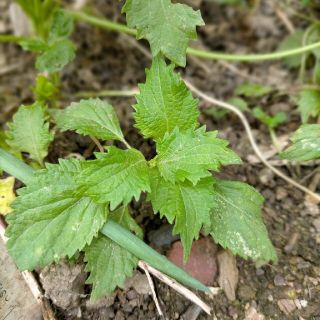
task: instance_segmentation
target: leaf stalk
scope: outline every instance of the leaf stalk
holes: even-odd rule
[[[250,54],[227,54],[218,52],[210,51],[203,50],[190,47],[187,48],[187,54],[201,58],[212,60],[238,61],[247,62],[254,62],[272,60],[277,60],[291,56],[298,55],[308,52],[320,47],[320,41],[312,44],[306,45],[293,49],[287,50],[268,53]],[[130,28],[125,25],[115,22],[109,20],[105,18],[101,18],[79,11],[67,10],[68,13],[73,16],[76,20],[84,22],[103,29],[120,32],[128,34],[132,36],[137,36],[137,30]]]

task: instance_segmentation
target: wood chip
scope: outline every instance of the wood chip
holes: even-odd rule
[[[224,291],[229,301],[234,301],[236,298],[236,290],[239,278],[238,270],[236,264],[236,258],[228,251],[224,250],[218,254],[219,274],[218,282],[220,286]]]

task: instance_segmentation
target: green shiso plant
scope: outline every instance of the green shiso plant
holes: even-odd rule
[[[21,270],[31,270],[51,264],[65,258],[71,258],[83,251],[87,271],[90,275],[87,282],[93,285],[91,298],[95,300],[123,285],[125,278],[131,275],[141,259],[163,272],[196,289],[207,290],[205,286],[189,276],[153,250],[143,242],[143,230],[131,215],[130,204],[133,199],[139,200],[143,192],[152,205],[154,213],[166,218],[169,223],[174,225],[173,232],[180,236],[184,249],[184,262],[188,260],[193,240],[199,238],[200,234],[209,235],[221,246],[246,259],[251,259],[260,264],[278,260],[261,216],[261,208],[264,200],[257,190],[243,182],[218,179],[215,175],[224,165],[241,165],[241,160],[228,146],[228,142],[219,138],[217,131],[209,131],[199,123],[198,102],[174,68],[186,66],[186,53],[189,41],[196,38],[196,27],[204,24],[200,12],[181,4],[174,4],[169,0],[127,0],[123,8],[129,27],[137,30],[136,35],[149,41],[153,59],[150,68],[146,70],[146,83],[140,84],[133,115],[136,127],[144,138],[154,140],[156,147],[156,156],[148,162],[140,150],[135,149],[127,142],[114,109],[108,102],[95,98],[75,102],[64,109],[57,108],[59,70],[74,58],[75,47],[68,38],[73,30],[72,16],[55,5],[53,12],[48,19],[36,19],[26,1],[18,1],[34,22],[37,36],[19,42],[23,47],[38,53],[36,67],[41,73],[36,80],[34,105],[20,107],[6,130],[6,150],[0,150],[0,167],[24,182],[26,186],[17,191],[18,195],[12,206],[14,211],[6,216],[9,253]],[[44,161],[56,130],[64,131],[69,130],[90,137],[104,145],[104,151],[94,153],[94,160],[60,159],[58,164],[49,164]],[[37,171],[9,155],[7,150],[29,155],[28,160]],[[40,7],[52,2],[38,0]]]

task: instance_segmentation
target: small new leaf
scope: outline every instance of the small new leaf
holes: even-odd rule
[[[73,103],[67,108],[65,110],[61,110],[55,113],[57,126],[63,131],[70,130],[75,130],[78,134],[94,136],[99,139],[106,140],[116,140],[123,141],[123,136],[117,116],[112,106],[106,102],[98,99],[94,99],[82,100],[78,103]]]
[[[74,27],[73,18],[67,13],[63,10],[56,10],[53,15],[53,18],[49,33],[49,40],[48,38],[49,43],[53,43],[62,38],[67,38],[73,31]]]
[[[48,47],[47,43],[42,39],[40,38],[26,38],[28,39],[21,40],[19,43],[21,47],[25,50],[35,52],[40,52],[40,53],[46,50]]]
[[[123,8],[123,12],[126,13],[126,17],[128,25],[133,28],[137,28],[137,39],[145,38],[149,41],[152,53],[154,57],[160,53],[164,54],[168,58],[176,64],[180,66],[185,66],[186,62],[186,50],[191,39],[197,39],[196,26],[204,25],[201,15],[199,11],[194,11],[192,8],[182,4],[172,4],[170,0],[127,0]]]
[[[178,74],[174,73],[174,65],[168,66],[162,58],[156,57],[153,61],[151,69],[146,71],[147,76],[145,84],[139,84],[140,94],[136,96],[137,104],[133,106],[135,110],[134,117],[136,122],[136,126],[146,138],[152,138],[155,140],[161,140],[164,136],[166,132],[171,133],[177,126],[181,132],[185,132],[194,129],[198,126],[198,120],[199,113],[197,109],[197,105],[198,101],[192,97],[192,95]]]
[[[115,209],[121,202],[127,204],[134,198],[138,200],[142,191],[150,191],[149,180],[149,170],[148,165],[144,157],[139,151],[134,149],[123,150],[110,146],[107,154],[95,154],[99,159],[83,162],[83,170],[78,178],[79,182],[86,188],[85,194],[91,197],[100,203],[110,202],[110,206],[111,210]]]
[[[320,124],[307,124],[301,126],[295,133],[291,139],[293,144],[286,150],[280,156],[285,159],[299,161],[305,161],[320,158]]]
[[[8,245],[9,252],[21,270],[31,270],[38,266],[42,267],[67,256],[72,257],[78,250],[82,250],[84,246],[90,243],[107,219],[107,208],[105,204],[97,205],[91,198],[82,196],[75,179],[81,169],[79,161],[73,160],[62,160],[59,165],[48,165],[47,169],[39,170],[29,182],[28,186],[18,191],[19,196],[12,205],[14,212],[7,216],[8,227],[6,234],[9,238]]]
[[[170,223],[176,222],[173,231],[174,234],[180,234],[184,249],[184,261],[187,261],[189,256],[192,243],[193,240],[198,238],[201,227],[210,223],[210,211],[213,207],[212,194],[212,186],[213,182],[212,178],[207,178],[200,180],[198,184],[194,185],[188,181],[175,183],[175,184],[164,180],[160,175],[156,169],[153,168],[151,176],[151,193],[148,195],[155,212],[160,212],[161,217],[165,216]]]
[[[306,31],[302,30],[297,30],[292,34],[290,34],[282,40],[278,48],[279,52],[287,50],[295,49],[301,47],[303,43],[303,37]],[[283,60],[289,68],[296,68],[300,66],[301,64],[301,55],[294,55],[284,58]]]
[[[41,165],[43,164],[43,159],[47,156],[49,143],[53,140],[53,136],[49,131],[49,124],[45,115],[44,109],[41,104],[37,103],[30,106],[21,106],[17,112],[13,117],[13,121],[8,124],[9,130],[6,132],[7,136],[7,142],[14,151],[25,152],[30,154],[30,158],[36,161]]]
[[[38,71],[43,72],[48,72],[49,74],[54,73],[59,71],[66,65],[74,59],[75,55],[75,47],[73,43],[68,39],[64,39],[64,40],[56,42],[48,48],[37,58],[36,63],[36,67]]]
[[[91,273],[86,283],[93,284],[93,289],[91,295],[91,300],[95,301],[107,294],[113,292],[116,287],[122,287],[125,279],[131,275],[134,268],[136,268],[138,261],[131,253],[108,238],[99,233],[98,238],[94,239],[90,245],[85,248],[86,271]],[[142,230],[136,223],[129,213],[127,206],[123,206],[111,213],[112,219],[124,227],[134,232],[142,238]]]
[[[261,217],[261,207],[264,200],[262,196],[252,187],[242,182],[232,181],[216,180],[213,189],[213,196],[210,201],[214,204],[211,213],[211,226],[209,231],[216,242],[228,249],[244,258],[250,258],[256,261],[266,263],[270,261],[277,261],[277,256],[274,247],[269,239],[267,231]]]
[[[178,129],[174,130],[172,133],[165,136],[162,142],[157,145],[157,151],[158,155],[154,160],[162,177],[171,182],[189,180],[195,185],[202,177],[212,176],[208,170],[219,171],[221,165],[240,164],[241,160],[234,152],[227,147],[228,142],[217,138],[217,132],[205,132],[205,126],[194,131],[185,133],[180,133]]]
[[[39,74],[36,79],[36,84],[34,90],[33,90],[35,95],[36,101],[42,102],[44,103],[51,99],[54,100],[56,95],[57,95],[59,90],[58,89],[52,81],[47,77],[41,74]]]
[[[298,108],[301,114],[302,122],[305,123],[309,120],[310,117],[315,117],[319,115],[320,115],[320,93],[318,90],[312,89],[304,89],[300,92],[298,102]]]
[[[259,120],[264,124],[270,129],[274,129],[284,122],[287,118],[286,114],[283,112],[278,112],[273,116],[268,115],[261,107],[255,107],[253,110],[253,116]]]
[[[238,87],[235,92],[238,95],[242,95],[248,97],[260,97],[265,95],[268,94],[274,90],[271,87],[259,84],[249,83],[245,83],[238,86]]]

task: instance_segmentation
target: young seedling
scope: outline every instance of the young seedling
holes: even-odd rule
[[[273,143],[278,152],[281,152],[281,148],[278,141],[275,131],[275,130],[278,126],[286,121],[287,117],[285,113],[283,112],[278,112],[273,116],[271,116],[264,112],[262,108],[258,106],[259,107],[255,107],[252,111],[253,116],[267,126],[268,129]]]
[[[180,235],[184,248],[184,261],[188,260],[193,240],[198,238],[202,231],[224,247],[243,257],[262,263],[277,260],[276,253],[270,241],[261,217],[262,196],[252,187],[242,182],[221,180],[213,176],[222,166],[242,163],[239,158],[228,146],[228,142],[217,137],[217,131],[209,131],[198,123],[198,103],[174,69],[175,65],[166,63],[165,57],[180,66],[185,66],[188,41],[196,37],[196,26],[203,24],[200,14],[185,5],[173,4],[168,0],[127,0],[123,10],[126,14],[129,26],[137,28],[137,36],[150,42],[153,59],[150,69],[146,71],[146,82],[140,85],[134,108],[135,126],[144,138],[155,141],[157,155],[148,162],[142,153],[130,145],[123,135],[117,116],[110,104],[99,99],[89,99],[74,103],[64,110],[57,110],[53,113],[56,125],[61,131],[72,130],[95,139],[109,142],[105,152],[96,153],[94,160],[81,161],[76,159],[60,160],[58,164],[46,164],[45,168],[34,173],[18,164],[4,152],[0,151],[0,166],[25,181],[26,186],[18,191],[18,196],[12,206],[14,211],[7,216],[8,250],[20,269],[29,270],[47,265],[66,257],[71,258],[79,251],[84,251],[87,271],[91,274],[87,281],[93,285],[91,298],[95,300],[122,285],[124,280],[138,264],[138,259],[143,259],[160,270],[195,288],[206,290],[203,285],[189,277],[138,239],[143,237],[142,230],[130,214],[130,201],[140,198],[141,193],[146,193],[154,211],[174,225],[174,233]],[[60,29],[50,48],[50,31],[48,36],[49,54],[45,51],[41,54],[52,57],[52,50],[57,54],[56,46],[70,34],[70,27]],[[48,140],[37,139],[36,148],[21,151],[27,152],[41,164],[44,156],[42,143],[48,144]],[[41,59],[37,66],[47,65],[43,70],[54,73],[62,64],[54,59]],[[36,135],[42,137],[47,134],[48,125],[43,114]],[[40,113],[36,104],[28,108]],[[46,97],[51,96],[54,91],[50,86]],[[15,132],[19,129],[12,125],[10,130]],[[112,141],[117,141],[117,146],[111,145]],[[65,56],[70,57],[68,49]],[[15,118],[13,124],[18,123]]]

